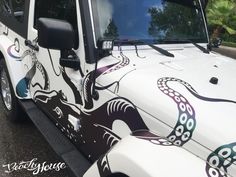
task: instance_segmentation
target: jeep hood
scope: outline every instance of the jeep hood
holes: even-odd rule
[[[139,50],[138,56],[134,50],[128,50],[120,52],[114,52],[114,58],[129,60],[128,64],[122,66],[106,75],[100,76],[104,79],[98,79],[99,83],[104,86],[114,82],[114,77],[119,83],[119,87],[118,91],[113,87],[109,89],[120,97],[128,98],[138,109],[145,122],[151,130],[159,135],[168,137],[173,142],[177,145],[182,146],[201,158],[210,161],[213,155],[223,156],[223,163],[227,164],[221,168],[233,163],[236,159],[236,142],[236,81],[236,62],[232,59],[214,53],[206,54],[194,47],[187,47],[185,48],[172,48],[168,50],[176,56],[174,58],[166,57],[151,49],[147,49]],[[235,163],[228,173],[236,177],[236,172]],[[226,147],[228,147],[225,152],[219,152]]]

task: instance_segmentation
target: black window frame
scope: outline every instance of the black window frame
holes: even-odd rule
[[[81,19],[82,23],[83,33],[84,42],[85,50],[85,60],[87,64],[94,64],[99,58],[99,54],[98,50],[95,45],[93,27],[92,29],[92,24],[90,11],[89,4],[89,0],[79,0],[80,6]]]

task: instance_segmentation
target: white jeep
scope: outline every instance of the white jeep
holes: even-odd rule
[[[206,0],[49,0],[0,0],[0,88],[5,112],[12,121],[20,121],[22,108],[29,116],[57,153],[68,165],[75,176],[94,177],[98,176],[107,177],[175,177],[224,177],[229,176],[236,177],[236,76],[236,61],[210,51],[210,47],[204,11]]]

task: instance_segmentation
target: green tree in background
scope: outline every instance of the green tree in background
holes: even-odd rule
[[[235,35],[236,33],[236,0],[210,0],[207,9],[207,19],[209,24],[213,30],[212,31],[212,38],[216,38],[220,36],[221,33],[224,33],[225,30],[229,35]]]
[[[186,8],[182,5],[176,3],[172,3],[166,2],[163,8],[151,7],[148,11],[151,17],[150,25],[148,30],[150,35],[157,38],[162,38],[166,39],[171,38],[171,39],[180,38],[189,38],[187,37],[196,38],[200,38],[202,37],[204,32],[202,28],[201,24],[198,19],[199,19],[199,17],[195,10],[191,8],[186,7]]]
[[[119,37],[117,25],[116,27],[114,20],[111,19],[109,25],[108,25],[106,30],[105,31],[103,35],[105,36],[103,37],[113,38],[117,39]]]

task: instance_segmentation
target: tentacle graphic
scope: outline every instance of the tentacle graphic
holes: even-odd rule
[[[97,70],[96,75],[96,79],[98,77],[107,71],[108,71],[115,66],[121,62],[116,62],[116,63],[106,66],[99,68]],[[95,73],[95,71],[90,72],[93,73]]]
[[[29,90],[29,86],[34,75],[35,75],[36,71],[36,67],[34,64],[33,67],[29,70],[24,78],[19,81],[16,87],[16,92],[18,96],[23,98],[28,96]]]
[[[94,111],[88,112],[83,111],[84,114],[89,116],[94,117],[94,122],[96,122],[96,124],[102,125],[112,130],[112,126],[115,120],[120,120],[127,124],[131,131],[144,130],[148,130],[148,128],[144,122],[137,109],[130,101],[124,98],[120,97],[119,98],[115,98],[105,103],[100,107]]]
[[[37,62],[35,63],[37,68],[41,73],[44,79],[44,85],[43,90],[49,90],[50,88],[50,83],[48,75],[45,68],[44,67],[39,61],[35,61]]]
[[[47,49],[49,56],[51,64],[53,70],[55,75],[58,76],[60,76],[62,72],[62,71],[61,67],[58,67],[59,71],[57,72],[54,65],[52,58],[51,53],[49,49]]]
[[[102,67],[97,69],[97,70],[96,74],[95,71],[92,71],[88,74],[86,76],[83,83],[83,93],[85,105],[84,106],[85,109],[89,109],[93,108],[93,102],[92,93],[93,83],[92,81],[95,73],[96,75],[95,77],[97,78],[105,72],[113,67],[119,63],[118,61],[117,63]],[[98,88],[97,86],[96,88]]]
[[[31,85],[33,86],[31,87],[35,88],[37,85],[42,91],[43,89],[43,87],[38,83],[36,83]]]
[[[230,144],[224,145],[218,148],[213,152],[211,153],[207,159],[206,170],[208,177],[227,177],[227,170],[232,164],[236,162],[236,142]]]
[[[75,103],[78,104],[82,105],[82,98],[80,94],[80,90],[79,92],[78,90],[74,83],[73,84],[71,80],[66,73],[65,69],[63,67],[61,70],[63,78],[68,85],[69,85],[73,92],[75,99]]]
[[[96,75],[95,77],[97,78],[101,75],[103,74],[104,75],[120,69],[128,65],[130,61],[128,58],[123,55],[122,56],[123,60],[120,62],[115,63],[107,66],[102,67],[97,69],[96,73],[95,72],[95,71],[90,72],[85,78],[84,80],[83,87],[83,92],[84,96],[85,104],[84,108],[87,109],[91,109],[93,106],[92,90],[93,84],[92,80],[95,73]],[[101,87],[95,86],[97,90],[103,90],[108,88],[115,84],[118,84],[118,82],[113,82],[115,83],[110,84],[107,86]]]
[[[111,175],[112,173],[110,168],[109,161],[107,155],[104,155],[100,157],[97,162],[97,166],[99,171],[100,176],[103,177],[107,177]]]
[[[54,90],[49,92],[45,91],[37,90],[39,91],[36,91],[33,98],[35,102],[38,102],[39,101],[47,104],[51,97],[52,98],[53,98],[57,96],[59,94]]]
[[[113,146],[120,141],[120,137],[119,137],[115,134],[113,133],[111,129],[109,129],[106,127],[102,125],[96,124],[93,125],[96,127],[101,127],[99,128],[103,129],[104,133],[102,137],[106,142],[107,146],[111,147]]]
[[[105,75],[118,70],[128,65],[129,65],[130,61],[130,59],[123,54],[121,52],[122,60],[121,62],[110,69],[103,73],[103,75]]]
[[[21,61],[23,59],[19,56],[14,55],[12,51],[13,47],[15,47],[15,44],[14,44],[10,46],[9,46],[7,50],[8,55],[13,58],[17,61]]]
[[[33,87],[38,86],[44,90],[49,90],[50,88],[50,84],[48,75],[45,68],[44,68],[42,64],[38,61],[34,51],[30,50],[26,50],[20,58],[21,60],[25,58],[25,57],[29,55],[32,59],[33,61],[33,65],[31,69],[26,73],[26,76],[19,81],[16,87],[16,91],[18,95],[19,96],[23,98],[23,97],[27,97],[29,90],[30,84],[32,84]],[[37,83],[33,84],[31,82],[33,77],[34,77],[36,73],[36,69],[38,69],[41,73],[45,81],[44,86],[44,88],[41,84]]]
[[[236,104],[236,101],[224,99],[216,98],[210,98],[199,95],[195,92],[189,88],[187,88],[191,94],[193,94],[195,97],[204,101],[213,102],[226,102]]]
[[[83,89],[84,103],[84,107],[85,109],[89,109],[93,108],[93,105],[92,90],[93,85],[92,80],[93,74],[91,73],[87,75],[84,80],[83,85]]]
[[[196,126],[195,114],[195,110],[194,109],[186,98],[182,95],[176,91],[170,88],[167,83],[172,81],[177,82],[178,82],[183,85],[189,90],[190,90],[194,93],[196,93],[196,91],[187,83],[179,79],[172,78],[166,77],[167,78],[162,78],[158,80],[157,84],[159,89],[165,94],[168,96],[177,104],[179,112],[178,121],[175,126],[173,131],[167,136],[169,140],[178,146],[182,146],[191,139],[194,130]]]
[[[173,142],[172,142],[168,139],[164,137],[159,136],[150,132],[151,131],[138,131],[131,134],[137,138],[149,141],[154,144],[158,145],[167,146],[172,146],[174,145]]]
[[[124,123],[130,129],[130,133],[139,130],[149,130],[139,113],[136,107],[129,100],[119,97],[121,98],[115,98],[108,101],[95,110],[81,110],[81,124],[82,126],[80,132],[77,133],[78,137],[82,137],[79,140],[79,145],[85,152],[89,152],[89,154],[92,159],[96,159],[98,157],[102,154],[107,152],[111,147],[121,139],[118,135],[113,132],[114,124],[116,121],[120,121]],[[96,144],[96,151],[93,149]]]

